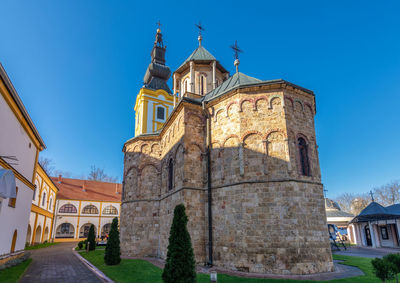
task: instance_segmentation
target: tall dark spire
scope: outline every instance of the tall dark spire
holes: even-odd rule
[[[152,60],[147,69],[146,73],[144,77],[144,87],[155,90],[159,89],[163,89],[169,93],[172,93],[170,89],[167,84],[167,82],[170,76],[171,72],[168,66],[165,65],[165,57],[166,47],[163,42],[161,30],[160,28],[161,24],[158,22],[158,27],[153,47],[151,52],[151,56]]]

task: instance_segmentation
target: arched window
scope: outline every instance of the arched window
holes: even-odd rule
[[[300,160],[301,170],[301,174],[305,176],[310,176],[310,168],[308,154],[308,146],[305,140],[305,139],[300,137],[299,139],[298,137],[298,147]]]
[[[185,79],[184,84],[184,89],[183,94],[187,92],[188,90],[188,79]]]
[[[52,207],[52,198],[50,198],[49,203],[49,207],[48,207],[51,211]]]
[[[44,206],[45,204],[46,196],[46,192],[43,192],[42,200],[42,204],[40,205]]]
[[[168,189],[169,191],[172,190],[173,186],[173,170],[174,172],[173,165],[173,160],[171,159],[169,160],[168,169]]]
[[[60,225],[59,225],[56,230],[56,238],[74,238],[75,232],[74,226],[72,224],[68,223],[64,223]]]
[[[84,207],[82,211],[83,214],[97,214],[99,213],[97,207],[96,207],[93,205],[88,205]]]
[[[118,211],[114,206],[110,205],[106,207],[103,210],[103,214],[108,215],[117,215],[118,213]]]
[[[206,90],[206,79],[204,75],[201,75],[200,78],[200,94],[203,95],[205,94]]]
[[[60,207],[59,212],[62,213],[77,213],[77,210],[75,206],[71,204],[64,204],[64,205]]]

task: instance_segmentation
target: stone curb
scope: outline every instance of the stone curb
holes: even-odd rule
[[[102,280],[102,282],[111,283],[115,283],[114,281],[109,278],[102,272],[96,267],[87,260],[80,255],[76,250],[75,252],[75,248],[72,248],[73,253],[77,256],[79,260],[85,264],[98,278]]]

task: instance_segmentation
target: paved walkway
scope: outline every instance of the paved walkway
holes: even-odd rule
[[[101,282],[95,274],[91,271],[73,254],[72,249],[77,243],[61,243],[56,245],[41,249],[35,250],[31,250],[31,258],[33,259],[32,263],[20,281],[21,283],[44,282],[48,283],[61,282],[71,282],[76,283],[85,282]]]
[[[351,246],[353,247],[348,247],[347,250],[336,251],[332,252],[335,254],[342,255],[354,256],[365,257],[371,258],[380,257],[380,258],[390,253],[400,253],[400,249],[398,248],[379,248],[365,247],[361,247]]]

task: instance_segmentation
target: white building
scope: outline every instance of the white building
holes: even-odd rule
[[[373,201],[354,218],[351,222],[351,227],[354,231],[355,237],[355,243],[359,246],[371,247],[378,248],[382,247],[393,248],[398,248],[400,245],[399,237],[400,233],[400,203],[385,207]]]
[[[114,217],[120,217],[120,209],[122,185],[117,183],[111,183],[77,179],[63,178],[61,176],[51,178],[59,190],[57,198],[55,213],[55,221],[53,235],[55,242],[70,241],[75,241],[86,238],[90,227],[93,224],[95,228],[95,232],[98,237],[104,236],[109,233],[112,221]]]
[[[0,264],[4,263],[10,259],[22,255],[25,245],[29,217],[31,208],[33,193],[35,188],[34,179],[36,173],[38,153],[46,147],[10,80],[1,64],[0,65],[0,170],[3,176],[7,173],[15,178],[15,187],[8,185],[4,181],[0,183]]]

